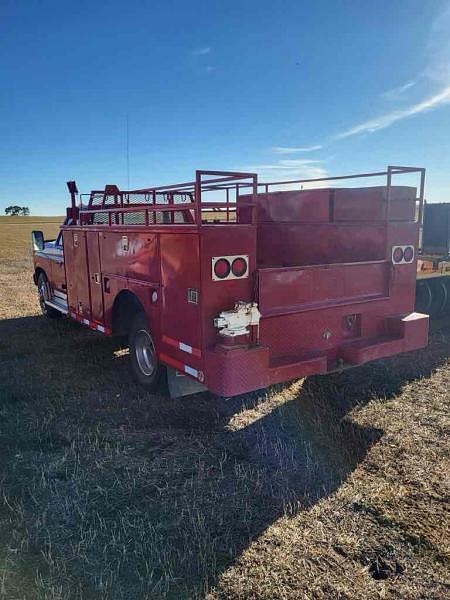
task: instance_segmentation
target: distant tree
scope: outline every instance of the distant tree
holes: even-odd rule
[[[5,213],[6,215],[15,216],[22,215],[26,216],[30,214],[30,211],[28,207],[21,207],[17,205],[12,205],[5,208]]]
[[[16,205],[13,205],[9,206],[5,209],[5,213],[6,215],[15,216],[19,215],[21,212],[21,207]]]

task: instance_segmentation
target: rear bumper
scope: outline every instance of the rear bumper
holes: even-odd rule
[[[206,385],[211,392],[224,396],[233,396],[269,386],[269,385],[316,374],[323,374],[334,371],[338,368],[348,368],[357,366],[370,361],[388,357],[401,353],[421,348],[427,345],[428,337],[429,316],[419,313],[409,313],[411,314],[387,318],[385,331],[383,335],[375,338],[354,340],[350,342],[344,342],[331,353],[311,353],[293,360],[293,356],[276,362],[270,362],[270,348],[266,346],[242,347],[231,347],[217,346],[206,353],[205,360]]]

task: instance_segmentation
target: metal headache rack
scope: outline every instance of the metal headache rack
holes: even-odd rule
[[[80,196],[79,225],[134,225],[187,224],[200,226],[205,223],[237,223],[237,201],[241,184],[252,187],[255,194],[257,187],[257,174],[235,173],[216,171],[196,171],[196,181],[166,186],[126,191],[119,190],[117,186],[107,185],[104,190],[96,190]],[[255,202],[240,203],[239,206],[248,206],[252,208],[251,223],[255,222]],[[204,195],[208,192],[214,193],[214,201],[204,201]],[[71,190],[72,200],[74,202],[74,194]]]
[[[423,215],[425,169],[413,167],[389,166],[386,171],[382,171],[338,176],[258,183],[257,174],[251,173],[220,171],[196,171],[195,181],[143,189],[123,191],[114,185],[107,185],[104,190],[94,190],[89,194],[80,194],[80,208],[75,207],[76,187],[73,181],[68,183],[72,198],[72,210],[77,213],[77,225],[129,226],[175,225],[187,224],[200,227],[204,224],[256,224],[256,195],[282,191],[287,186],[290,191],[297,189],[302,190],[304,185],[324,183],[380,177],[386,177],[386,199],[385,220],[389,222],[392,185],[392,178],[396,175],[418,173],[420,177],[417,218],[421,224]]]

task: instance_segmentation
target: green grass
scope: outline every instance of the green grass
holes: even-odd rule
[[[0,290],[7,290],[0,299],[0,599],[46,599],[261,598],[361,598],[443,599],[448,591],[447,485],[450,363],[450,332],[435,333],[428,349],[333,376],[311,378],[228,400],[204,394],[177,400],[145,393],[130,381],[126,354],[114,342],[66,320],[48,321],[40,317],[31,272],[28,236],[34,225],[27,221],[6,244],[4,218],[0,224]]]

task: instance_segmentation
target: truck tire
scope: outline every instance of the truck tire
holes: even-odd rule
[[[42,315],[48,318],[59,318],[61,315],[61,313],[53,308],[48,306],[45,302],[46,299],[49,299],[49,286],[47,278],[45,273],[41,272],[39,275],[37,285],[39,298],[39,302],[41,310]]]
[[[158,359],[154,342],[149,329],[146,317],[142,312],[136,314],[132,321],[129,333],[129,346],[131,370],[134,378],[138,383],[149,391],[155,391],[161,379],[163,368]]]

